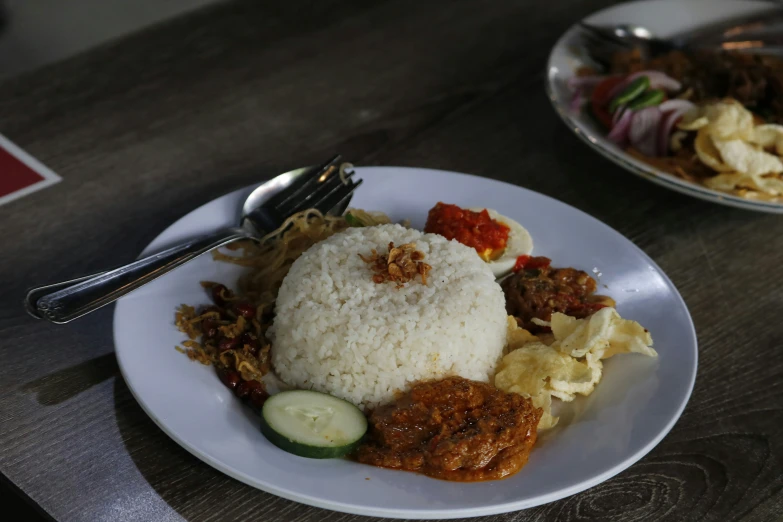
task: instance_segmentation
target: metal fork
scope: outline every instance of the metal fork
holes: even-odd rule
[[[644,61],[673,50],[690,51],[701,49],[728,50],[746,50],[770,54],[783,52],[783,9],[771,9],[760,13],[740,18],[735,18],[708,25],[667,38],[659,38],[650,30],[643,26],[632,24],[620,24],[612,26],[598,26],[582,21],[577,24],[580,29],[580,36],[590,58],[603,67],[609,67],[613,56],[616,52],[638,49]]]
[[[339,166],[340,155],[322,165],[300,169],[282,174],[255,189],[244,202],[239,225],[188,241],[115,269],[72,280],[31,289],[26,296],[25,305],[31,315],[59,324],[66,323],[113,302],[123,296],[207,252],[238,239],[258,239],[280,227],[289,216],[312,207],[325,214],[343,214],[354,192],[363,180],[353,181],[353,171]]]

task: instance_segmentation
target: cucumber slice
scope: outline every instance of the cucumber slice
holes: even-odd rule
[[[369,426],[363,412],[351,403],[323,393],[303,390],[293,390],[276,394],[266,400],[262,409],[261,430],[268,440],[281,449],[301,457],[322,459],[341,457],[353,451],[360,443]]]

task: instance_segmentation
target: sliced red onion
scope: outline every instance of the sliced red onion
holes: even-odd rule
[[[648,156],[657,156],[658,129],[661,122],[662,112],[656,107],[647,107],[633,113],[633,116],[628,134],[632,146],[642,153]]]
[[[685,113],[689,111],[691,107],[687,106],[682,106],[664,114],[663,121],[659,128],[658,145],[658,156],[665,156],[669,153],[670,139],[673,129],[676,124],[682,117]],[[663,106],[662,104],[659,108]]]
[[[608,78],[610,76],[604,75],[591,75],[589,76],[573,76],[568,79],[567,82],[568,87],[572,90],[585,87],[593,87]]]
[[[687,100],[679,99],[671,99],[663,102],[658,106],[661,111],[665,113],[670,111],[677,110],[684,108],[688,110],[696,106],[693,103]]]
[[[585,100],[584,94],[584,90],[582,87],[578,87],[574,92],[571,99],[570,106],[570,111],[573,113],[579,113]]]
[[[631,124],[634,112],[626,109],[619,119],[613,126],[610,132],[607,136],[607,139],[620,146],[624,146],[628,139],[628,134]]]
[[[677,91],[681,89],[681,83],[662,72],[653,70],[648,70],[631,74],[626,80],[627,84],[642,76],[647,76],[650,82],[650,88],[654,89],[659,88],[669,91]]]

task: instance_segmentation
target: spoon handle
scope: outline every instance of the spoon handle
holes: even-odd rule
[[[779,39],[781,28],[783,24],[783,9],[777,9],[738,18],[734,18],[704,26],[675,37],[688,46],[697,47],[702,47],[721,44],[725,42],[736,42],[756,40],[760,43],[771,44],[770,39]]]
[[[66,323],[113,302],[123,296],[203,254],[235,240],[253,237],[248,231],[238,228],[228,228],[210,235],[188,241],[115,269],[78,279],[31,289],[27,294],[26,305],[31,315],[45,319],[58,324]]]

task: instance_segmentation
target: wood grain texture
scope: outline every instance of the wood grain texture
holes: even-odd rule
[[[197,460],[163,434],[141,410],[120,377],[113,353],[110,308],[63,327],[37,322],[26,316],[20,304],[25,288],[129,261],[169,223],[215,196],[339,151],[359,164],[407,165],[463,171],[519,184],[574,205],[614,227],[651,255],[676,284],[691,310],[700,339],[700,364],[694,394],[679,423],[653,452],[620,475],[588,491],[545,506],[476,520],[515,522],[555,520],[729,520],[772,521],[783,513],[783,297],[783,218],[720,207],[675,194],[627,174],[589,150],[556,117],[543,92],[544,63],[554,40],[574,21],[612,2],[605,0],[431,1],[298,0],[273,3],[247,0],[218,5],[59,64],[0,84],[0,131],[62,175],[63,182],[1,208],[0,289],[0,471],[54,518],[63,521],[239,520],[359,522],[372,519],[321,510],[282,500],[234,481]]]

